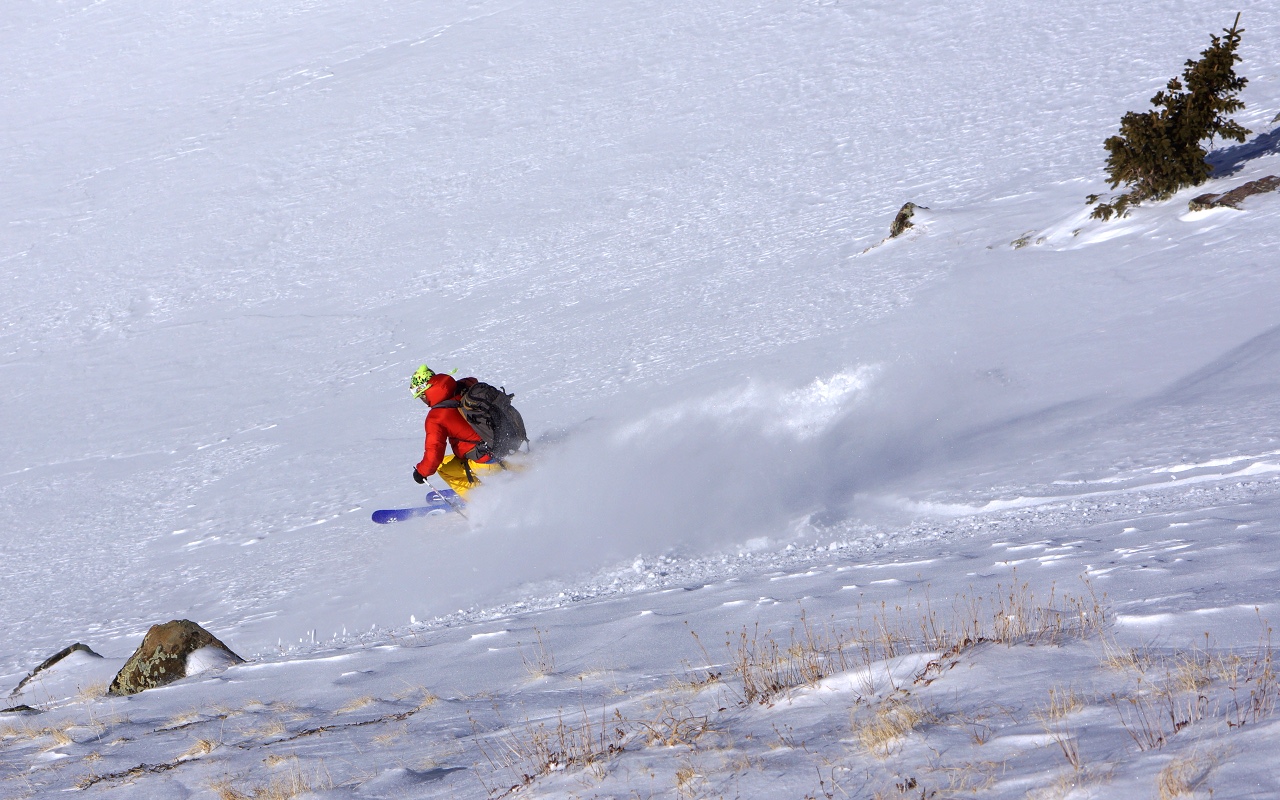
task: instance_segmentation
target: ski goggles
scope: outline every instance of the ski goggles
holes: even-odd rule
[[[410,390],[413,397],[420,399],[427,389],[429,382],[436,374],[435,372],[425,365],[421,365],[415,372],[411,378]]]
[[[425,365],[421,365],[411,378],[410,392],[413,397],[420,399],[425,393],[432,378],[439,374]],[[454,375],[459,371],[456,368],[447,374]]]

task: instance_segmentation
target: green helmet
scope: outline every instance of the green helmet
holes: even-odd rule
[[[421,398],[428,388],[428,383],[437,373],[424,364],[418,367],[411,377],[410,387],[411,393],[415,398]],[[448,373],[451,375],[456,374],[458,370],[456,368]]]
[[[420,399],[427,389],[428,383],[435,375],[436,373],[424,364],[418,367],[411,377],[410,387],[411,393],[414,397]]]

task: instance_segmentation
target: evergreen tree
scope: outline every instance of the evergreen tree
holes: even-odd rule
[[[1094,209],[1092,217],[1105,220],[1115,215],[1126,216],[1129,207],[1148,199],[1166,199],[1181,188],[1202,184],[1210,175],[1213,167],[1205,161],[1208,154],[1201,142],[1216,136],[1242,142],[1250,132],[1226,116],[1246,107],[1236,96],[1248,82],[1234,73],[1234,64],[1241,60],[1237,52],[1243,30],[1238,27],[1240,18],[1238,13],[1232,27],[1224,30],[1225,36],[1211,35],[1211,46],[1202,52],[1200,61],[1188,60],[1181,80],[1174,78],[1150,100],[1156,109],[1145,113],[1129,112],[1122,117],[1119,133],[1103,142],[1108,154],[1106,168],[1111,189],[1123,184],[1130,188],[1127,192]],[[1098,196],[1093,194],[1087,202],[1097,202]]]

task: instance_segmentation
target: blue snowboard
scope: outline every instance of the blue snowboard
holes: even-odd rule
[[[465,504],[453,490],[447,489],[441,491],[433,491],[426,496],[427,506],[398,509],[377,510],[372,515],[372,521],[379,524],[384,524],[403,521],[424,516],[435,516],[455,512]]]

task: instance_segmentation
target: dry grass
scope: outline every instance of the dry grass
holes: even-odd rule
[[[183,727],[202,720],[205,716],[201,710],[196,708],[191,708],[172,717],[162,725],[157,728],[157,730],[169,730]]]
[[[1272,630],[1269,624],[1260,618],[1263,629],[1258,645],[1251,657],[1235,654],[1219,659],[1217,669],[1218,676],[1225,684],[1230,696],[1227,714],[1228,727],[1242,727],[1248,724],[1254,724],[1270,716],[1275,710],[1279,693],[1275,669],[1273,649],[1271,644]]]
[[[1084,709],[1086,702],[1071,688],[1051,687],[1048,691],[1049,700],[1046,706],[1033,714],[1058,746],[1066,762],[1077,774],[1083,769],[1079,749],[1078,738],[1074,735],[1065,721],[1067,717]]]
[[[401,725],[395,729],[387,732],[376,735],[372,738],[372,741],[382,747],[384,747],[400,739],[407,734],[407,725]]]
[[[505,775],[515,780],[515,784],[495,785],[480,779],[491,796],[502,796],[531,784],[540,777],[569,769],[584,768],[603,778],[605,762],[623,750],[629,736],[627,722],[617,710],[611,719],[603,708],[597,721],[583,708],[580,716],[566,721],[563,712],[557,715],[552,725],[550,721],[526,721],[520,729],[501,733],[486,742],[472,719],[475,743],[490,766],[495,779]]]
[[[211,787],[220,800],[291,800],[301,795],[320,790],[333,789],[333,782],[327,773],[307,777],[296,764],[285,775],[272,778],[268,783],[244,788],[235,786],[232,780],[226,779],[215,784]]]
[[[1105,668],[1122,672],[1129,672],[1144,674],[1150,671],[1162,662],[1162,657],[1153,647],[1129,648],[1123,647],[1107,635],[1100,638],[1102,653],[1100,664]]]
[[[1220,761],[1216,755],[1193,752],[1187,755],[1172,759],[1157,776],[1156,783],[1157,794],[1160,800],[1169,800],[1194,794],[1205,781],[1210,773]]]
[[[475,734],[474,740],[492,769],[484,775],[492,797],[523,790],[542,777],[566,771],[587,785],[621,769],[610,762],[626,748],[688,748],[661,755],[658,781],[676,780],[664,786],[666,796],[694,797],[708,791],[704,772],[718,779],[720,769],[764,768],[772,759],[758,730],[751,755],[711,749],[727,725],[747,719],[788,719],[778,697],[795,687],[814,684],[833,674],[858,670],[877,679],[863,687],[850,717],[857,749],[836,757],[855,756],[880,774],[914,763],[913,773],[937,798],[979,793],[993,786],[995,771],[964,763],[918,770],[940,712],[920,699],[935,694],[946,682],[923,693],[920,688],[946,673],[968,649],[982,643],[1063,643],[1097,634],[1107,616],[1089,591],[1076,598],[1034,595],[1025,583],[1015,583],[991,596],[956,597],[949,612],[936,612],[928,601],[870,608],[866,625],[813,624],[801,610],[797,624],[777,639],[767,630],[745,628],[726,642],[730,656],[723,679],[709,656],[696,671],[685,662],[685,679],[676,678],[641,712],[631,700],[618,709],[577,710]],[[1162,746],[1184,726],[1207,716],[1230,726],[1253,724],[1273,712],[1277,694],[1268,633],[1266,648],[1222,654],[1206,646],[1161,654],[1151,649],[1123,651],[1108,644],[1115,667],[1139,675],[1137,691],[1115,700],[1129,733],[1153,748]],[[1086,699],[1072,686],[1053,686],[1044,705],[1034,711],[1070,767],[1045,796],[1068,794],[1096,771],[1083,766],[1078,738],[1066,722],[1086,707]],[[248,775],[220,783],[215,793],[224,800],[284,800],[319,787],[275,755],[264,761],[282,774],[270,783],[250,783]],[[1157,781],[1160,798],[1180,797],[1197,790],[1213,767],[1189,758],[1169,762]],[[531,676],[554,675],[555,659],[538,629],[536,645],[521,648],[522,661]],[[974,745],[989,741],[998,725],[990,718],[966,718],[947,713],[947,725],[967,725]],[[257,717],[269,725],[256,733],[268,737],[289,735],[280,717],[292,708],[280,703]],[[889,659],[924,651],[931,655],[907,662],[930,664],[902,677],[901,661],[891,663],[897,673],[885,687]],[[406,727],[375,722],[373,744],[383,746],[406,735]],[[424,708],[440,700],[425,687],[415,686],[394,698]],[[718,718],[727,697],[740,700],[742,706],[779,705],[772,712],[750,709]],[[363,709],[380,700],[366,695],[343,704],[337,714]],[[181,759],[200,758],[219,744],[200,739]],[[834,772],[815,797],[837,796]],[[798,750],[805,747],[779,731],[779,741]],[[876,765],[874,760],[903,754],[911,758]],[[705,770],[694,769],[690,757],[703,758]],[[604,685],[573,689],[603,694]],[[922,796],[922,784],[901,797]],[[832,755],[811,747],[814,759]],[[965,738],[958,728],[951,740]]]
[[[706,781],[705,777],[691,762],[687,761],[678,767],[675,773],[675,784],[677,799],[682,800],[691,800],[698,797]]]
[[[1057,775],[1052,782],[1048,785],[1027,793],[1028,800],[1064,800],[1084,784],[1083,777],[1079,771],[1069,771]]]
[[[886,800],[894,798],[930,796],[927,787],[921,787],[917,778],[913,776],[905,776],[894,782],[893,788],[875,792],[872,800]]]
[[[1204,646],[1158,654],[1147,651],[1142,657],[1119,660],[1124,669],[1134,672],[1136,684],[1132,691],[1122,696],[1113,694],[1111,699],[1122,724],[1140,751],[1159,749],[1183,729],[1204,721],[1223,721],[1229,729],[1256,724],[1274,714],[1278,693],[1270,626],[1260,619],[1263,629],[1257,647],[1245,652],[1214,652],[1207,638]]]
[[[750,630],[744,628],[738,636],[736,644],[731,640],[725,644],[730,650],[732,668],[742,683],[742,704],[771,705],[776,697],[791,688],[815,683],[823,678],[852,668],[846,650],[850,644],[846,633],[829,624],[820,629],[813,628],[802,608],[798,627],[791,630],[788,644],[784,649],[768,630],[762,634],[757,626]]]
[[[0,729],[0,739],[15,739],[25,741],[34,740],[49,737],[54,742],[46,750],[51,749],[73,743],[74,740],[67,731],[74,726],[74,722],[68,720],[54,725],[34,725],[25,722],[15,725],[7,725]]]
[[[804,795],[803,800],[818,800],[819,796],[825,800],[834,800],[838,797],[847,798],[849,796],[840,785],[835,776],[836,768],[828,767],[828,774],[824,777],[821,769],[815,767],[818,776],[819,786],[818,792]]]
[[[1141,751],[1161,748],[1172,736],[1203,718],[1210,711],[1209,696],[1203,692],[1213,685],[1213,659],[1207,648],[1161,654],[1148,648],[1140,651],[1128,651],[1128,657],[1112,657],[1104,664],[1132,672],[1137,680],[1134,691],[1124,696],[1112,695],[1111,701],[1123,726]],[[1123,652],[1113,649],[1113,654]]]
[[[901,739],[923,725],[936,720],[934,715],[917,703],[909,700],[901,694],[895,694],[870,709],[863,710],[855,708],[852,715],[853,728],[858,741],[869,752],[878,758],[887,758],[894,754]]]
[[[581,682],[595,679],[608,677],[614,674],[616,670],[611,668],[601,667],[591,667],[584,670],[573,676],[574,680]]]
[[[597,779],[605,778],[608,762],[626,749],[633,747],[696,748],[712,730],[710,713],[699,713],[687,703],[667,698],[645,718],[629,719],[616,709],[601,708],[597,716],[582,708],[568,716],[562,711],[552,720],[528,721],[518,727],[483,736],[476,721],[472,720],[475,743],[490,767],[490,776],[481,780],[491,796],[501,797],[531,784],[540,777],[568,770],[584,770]]]
[[[1070,715],[1081,711],[1085,706],[1084,700],[1073,688],[1051,687],[1048,691],[1049,701],[1046,707],[1036,713],[1037,718],[1046,723],[1056,722]]]
[[[536,679],[554,675],[556,663],[554,654],[544,640],[542,631],[536,627],[532,629],[535,635],[535,642],[527,646],[521,644],[521,656],[526,670],[531,677]]]
[[[1006,763],[986,761],[951,767],[926,767],[923,771],[923,776],[903,775],[894,777],[889,785],[870,794],[874,800],[952,800],[956,798],[979,796],[995,786],[998,773],[1006,767]],[[828,800],[858,798],[866,796],[860,793],[851,794],[846,792],[835,782],[833,773],[831,786],[820,796]],[[818,800],[816,795],[806,795],[806,800]]]
[[[696,692],[719,683],[722,675],[721,673],[709,671],[701,675],[686,668],[685,676],[672,676],[668,682],[667,687],[668,691],[675,693],[684,692]],[[623,695],[627,693],[623,691],[618,693]]]
[[[177,759],[181,761],[199,758],[208,754],[218,747],[220,743],[209,739],[197,739],[197,741],[185,752]]]
[[[685,625],[704,659],[702,666],[695,667],[688,660],[682,661],[684,670],[682,676],[671,676],[667,688],[672,692],[691,692],[696,693],[708,687],[720,685],[723,677],[723,672],[714,661],[703,644],[698,634],[689,627],[686,620]]]
[[[685,704],[668,701],[664,701],[656,716],[650,721],[630,721],[630,727],[638,729],[647,746],[692,746],[711,729],[709,715],[698,714]],[[622,726],[625,731],[628,726]]]
[[[1007,769],[1007,762],[981,761],[949,766],[930,765],[924,768],[920,777],[912,775],[901,775],[894,778],[891,786],[873,793],[874,800],[918,800],[924,798],[941,800],[979,795],[991,789],[996,785],[997,777]],[[821,796],[830,800],[860,796],[845,793],[835,781],[834,770],[831,770],[831,787]],[[809,800],[816,800],[815,795],[808,795]]]
[[[65,720],[55,725],[28,728],[25,738],[34,739],[49,738],[49,743],[42,748],[45,752],[75,743],[75,739],[69,732],[76,724],[71,720]]]
[[[366,695],[350,699],[335,712],[339,714],[350,713],[365,708],[379,701],[371,696]]]
[[[1028,643],[1057,645],[1102,635],[1109,621],[1104,596],[1099,598],[1087,576],[1081,576],[1082,594],[1058,593],[1056,586],[1051,586],[1047,597],[1038,597],[1028,582],[1019,580],[1015,569],[1009,586],[998,584],[993,595],[959,595],[952,599],[951,613],[943,622],[927,597],[922,608],[923,616],[918,625],[921,638],[926,648],[943,652],[959,652],[979,642],[991,642],[1009,645]]]
[[[308,719],[310,715],[302,710],[297,704],[287,701],[271,702],[267,707],[274,713],[281,718],[290,721],[299,721]]]
[[[930,777],[939,776],[945,780],[934,781],[939,787],[937,796],[941,797],[972,796],[989,790],[995,786],[998,776],[1007,766],[1006,762],[984,761],[980,762],[968,762],[953,766],[931,766],[928,770]]]
[[[109,683],[105,681],[98,681],[79,688],[77,695],[78,699],[82,702],[89,702],[105,696],[106,692],[109,687]]]
[[[273,719],[254,729],[249,732],[249,736],[260,738],[270,738],[282,736],[288,732],[288,728],[283,721],[277,719]]]
[[[701,797],[707,788],[707,778],[702,769],[689,758],[684,758],[676,768],[676,800],[693,800],[697,797]]]
[[[970,740],[973,744],[979,746],[984,745],[993,738],[994,733],[993,729],[982,720],[974,719],[970,719],[965,722],[970,736]]]
[[[955,663],[960,654],[981,643],[1057,645],[1101,635],[1109,621],[1104,599],[1097,596],[1087,578],[1081,578],[1085,591],[1078,595],[1059,594],[1053,586],[1046,597],[1038,597],[1027,582],[1017,580],[1016,569],[1010,586],[998,584],[993,595],[959,595],[953,598],[950,615],[941,615],[927,596],[898,605],[880,604],[867,623],[844,629],[830,622],[816,629],[801,610],[799,624],[791,629],[785,647],[767,630],[744,628],[727,642],[732,668],[742,687],[741,705],[772,705],[778,696],[795,687],[811,685],[831,675],[880,663],[909,653],[933,651],[940,655],[913,679],[917,685],[927,685]],[[866,696],[876,692],[870,669],[860,692]]]
[[[411,685],[406,682],[406,688],[392,696],[396,701],[403,701],[416,698],[415,711],[419,711],[430,707],[439,702],[440,698],[428,688],[422,685]]]
[[[1050,731],[1065,760],[1077,774],[1083,770],[1077,737],[1073,735],[1068,726],[1062,725],[1054,728]]]
[[[1120,719],[1121,724],[1128,733],[1140,751],[1159,749],[1166,743],[1169,737],[1177,733],[1191,721],[1178,719],[1173,706],[1173,695],[1157,687],[1152,690],[1144,690],[1140,678],[1138,690],[1134,693],[1123,697],[1113,694],[1111,701]],[[1170,704],[1167,717],[1162,706],[1166,703]]]
[[[1174,654],[1172,666],[1169,670],[1169,682],[1174,691],[1189,692],[1199,692],[1209,687],[1213,682],[1214,660],[1207,647],[1208,642],[1206,633],[1206,648],[1202,649],[1198,647]]]
[[[984,745],[994,737],[995,729],[992,724],[997,716],[1005,716],[1015,724],[1021,721],[1011,708],[995,704],[990,706],[985,706],[980,713],[967,713],[959,712],[950,716],[954,720],[951,724],[964,728],[969,735],[970,742],[977,746]]]

